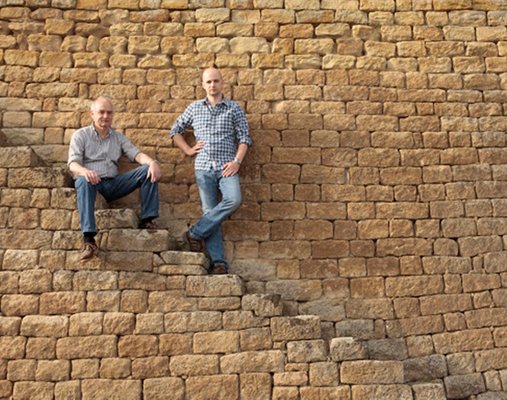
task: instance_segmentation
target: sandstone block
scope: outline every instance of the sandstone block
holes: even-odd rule
[[[81,393],[79,381],[70,381],[66,382],[56,382],[54,392],[55,394],[55,400],[80,400]]]
[[[79,313],[71,316],[69,323],[69,336],[83,336],[98,335],[102,334],[103,313]]]
[[[12,360],[8,362],[7,369],[7,379],[12,382],[21,381],[34,381],[36,372],[37,364],[37,360]]]
[[[244,295],[241,300],[242,308],[247,311],[250,310],[254,311],[255,315],[261,317],[265,317],[278,316],[282,315],[282,305],[279,295],[259,294],[251,294],[249,295]]]
[[[17,272],[7,271],[0,271],[0,292],[3,294],[18,293],[18,283],[19,275]],[[6,299],[10,299],[7,296]]]
[[[362,359],[367,358],[367,348],[360,342],[351,337],[343,337],[339,338],[333,338],[330,343],[330,353],[331,359],[335,361],[354,360]]]
[[[287,343],[287,358],[289,362],[298,363],[306,363],[322,361],[326,360],[327,355],[328,351],[325,342],[322,340],[304,340],[302,341],[292,341]]]
[[[35,379],[38,381],[49,381],[53,382],[64,381],[68,380],[70,376],[70,361],[66,360],[41,360],[37,362],[37,367]]]
[[[98,379],[90,379],[82,381],[82,400],[90,400],[99,398],[121,400],[138,400],[142,395],[142,384],[140,380],[120,380]]]
[[[267,293],[278,293],[283,299],[288,300],[307,301],[319,299],[322,293],[321,284],[319,280],[281,280],[277,281],[268,282],[266,286]]]
[[[212,399],[217,400],[239,400],[239,379],[237,375],[219,375],[215,376],[195,376],[189,377],[186,381],[186,397],[198,400]]]
[[[465,331],[446,333],[442,333],[434,335],[433,338],[436,352],[444,354],[462,351],[468,351],[488,349],[492,347],[493,345],[491,334],[487,329],[470,329]]]
[[[85,311],[85,292],[51,292],[41,294],[40,299],[40,306],[39,310],[40,314],[72,314]]]
[[[17,382],[14,384],[13,397],[14,399],[25,400],[34,399],[36,398],[46,400],[52,399],[54,394],[54,383],[48,382]]]
[[[450,376],[444,378],[444,382],[448,398],[462,398],[473,395],[481,393],[485,391],[485,387],[483,378],[481,374],[478,373],[474,374]]]
[[[0,167],[4,168],[5,167],[11,168],[16,167],[24,167],[37,166],[41,165],[42,161],[31,148],[27,147],[5,147],[0,149]]]
[[[321,331],[320,322],[320,318],[316,316],[300,316],[298,317],[275,317],[271,319],[271,326],[273,339],[277,341],[288,340],[286,341],[295,340],[315,339],[320,338]]]
[[[342,383],[365,384],[398,384],[403,383],[403,363],[398,361],[345,361],[341,364],[340,371],[340,375]]]
[[[273,376],[273,382],[275,387],[280,386],[302,386],[308,384],[308,374],[304,371],[292,371],[288,372],[275,373]]]
[[[157,356],[158,357],[151,357],[137,358],[132,361],[132,377],[141,379],[148,378],[154,378],[166,376],[169,374],[169,358]]]
[[[272,349],[272,342],[271,333],[269,328],[252,328],[250,329],[242,330],[240,333],[240,347],[242,351],[254,351]]]
[[[0,339],[0,356],[4,359],[20,359],[24,357],[25,352],[26,338],[18,336],[2,336]]]
[[[268,398],[271,396],[271,387],[272,383],[270,374],[266,373],[246,373],[240,375],[240,398],[247,400],[260,400]]]
[[[122,251],[152,251],[157,252],[168,250],[168,232],[165,230],[150,231],[146,230],[134,230],[112,229],[109,233],[108,237],[107,248],[111,250]]]
[[[124,358],[106,358],[101,360],[100,369],[100,377],[107,379],[119,379],[128,377],[131,373],[131,360]]]
[[[443,293],[443,282],[440,276],[421,276],[419,277],[395,277],[386,279],[386,294],[389,296],[405,297],[406,296],[417,296]]]
[[[193,341],[193,352],[199,354],[209,354],[230,353],[239,352],[239,333],[232,331],[219,331],[217,332],[199,332],[194,334]]]
[[[118,355],[121,357],[145,357],[157,355],[158,351],[158,341],[156,336],[148,335],[129,335],[120,337],[118,344]]]
[[[32,316],[25,316],[22,321],[21,326],[21,334],[24,336],[55,337],[65,337],[68,333],[69,322],[67,317],[61,316],[38,316],[34,315]]]
[[[186,283],[186,293],[190,296],[214,296],[212,297],[221,296],[239,296],[243,294],[243,284],[240,278],[235,275],[225,275],[223,276],[188,276]]]
[[[94,358],[115,357],[116,355],[117,340],[116,336],[106,335],[101,336],[73,337],[61,338],[57,341],[56,352],[58,358],[63,359]]]
[[[219,359],[217,355],[176,355],[171,357],[170,364],[170,369],[172,374],[178,376],[201,376],[219,374]]]
[[[1,309],[2,313],[6,316],[21,316],[33,314],[37,314],[39,309],[39,297],[35,295],[12,295],[6,294],[2,296]],[[2,274],[0,274],[3,278]]]
[[[177,400],[184,400],[184,383],[182,379],[173,377],[166,377],[164,378],[153,378],[145,379],[143,385],[143,395],[146,400],[164,400],[169,392],[172,399]]]
[[[193,298],[183,296],[180,291],[166,291],[162,292],[151,292],[148,296],[148,304],[150,312],[162,312],[191,311],[197,309],[197,300]]]
[[[215,311],[198,311],[194,312],[171,312],[165,315],[165,331],[168,333],[174,333],[197,332],[210,331],[217,330],[222,328],[222,313]],[[229,329],[225,325],[224,328]]]
[[[192,352],[192,336],[188,334],[164,334],[159,336],[159,350],[160,354],[172,356],[175,355],[179,355],[188,354]]]
[[[284,356],[280,351],[276,350],[271,351],[251,352],[244,352],[222,356],[220,359],[220,368],[223,373],[233,373],[256,372],[281,372],[284,368]]]
[[[375,384],[370,385],[356,385],[352,387],[352,396],[354,397],[368,399],[375,399],[379,398],[387,400],[393,400],[397,399],[402,400],[410,400],[413,398],[410,386],[406,385],[396,384],[383,385]]]

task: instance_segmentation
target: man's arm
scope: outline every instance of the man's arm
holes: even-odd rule
[[[159,181],[161,177],[161,173],[160,166],[157,160],[153,159],[145,153],[139,152],[135,157],[135,161],[142,165],[149,165],[148,173],[147,175],[147,179],[151,179],[152,183]]]
[[[93,185],[94,185],[98,184],[101,180],[96,171],[86,168],[81,165],[76,161],[71,161],[68,166],[73,175],[78,176],[82,176],[89,182]]]
[[[224,164],[222,173],[224,177],[232,176],[239,172],[240,165],[246,155],[249,146],[244,143],[239,143],[238,147],[234,161],[230,162]]]
[[[186,141],[184,137],[180,134],[175,134],[172,138],[177,147],[186,155],[191,157],[195,155],[203,148],[205,143],[202,141],[198,141],[195,145],[191,147]]]

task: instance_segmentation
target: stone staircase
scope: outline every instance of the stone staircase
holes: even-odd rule
[[[325,400],[430,400],[469,398],[484,392],[478,399],[503,399],[503,393],[476,390],[478,384],[471,375],[449,376],[444,355],[432,355],[408,358],[403,340],[387,339],[364,341],[351,337],[330,337],[317,315],[289,315],[279,295],[256,292],[237,275],[211,276],[207,274],[208,261],[204,255],[175,250],[179,243],[164,230],[149,231],[136,229],[138,221],[135,211],[128,209],[110,209],[102,200],[97,203],[100,251],[99,257],[86,263],[79,262],[80,233],[74,191],[70,186],[69,176],[63,168],[48,166],[27,146],[11,147],[4,140],[0,152],[0,399],[82,399],[261,400]]]

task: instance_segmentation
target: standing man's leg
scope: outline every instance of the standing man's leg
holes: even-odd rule
[[[87,181],[84,177],[78,177],[75,182],[78,209],[80,217],[81,230],[83,235],[84,247],[81,257],[82,260],[87,260],[96,255],[98,248],[95,242],[95,236],[97,231],[96,227],[94,211],[97,191],[97,185],[93,185]]]
[[[231,215],[241,204],[241,194],[239,182],[239,175],[235,175],[230,177],[222,177],[220,172],[212,172],[196,170],[196,179],[199,189],[203,212],[203,216],[199,220],[190,230],[190,235],[195,238],[204,240],[212,265],[212,271],[214,266],[222,265],[223,271],[219,272],[226,272],[228,266],[225,257],[222,235],[221,223]],[[218,191],[220,191],[222,197],[220,203],[218,200]]]

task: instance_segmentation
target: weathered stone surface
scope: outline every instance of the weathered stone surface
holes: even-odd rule
[[[107,246],[108,250],[123,251],[164,251],[168,249],[169,243],[169,239],[168,232],[164,230],[148,231],[150,230],[135,230],[113,229],[109,232]]]
[[[321,361],[325,361],[328,353],[327,344],[322,340],[305,340],[303,341],[296,341],[287,343],[287,358],[289,362],[298,363],[305,363]]]
[[[340,375],[342,383],[357,384],[400,384],[404,382],[403,369],[403,363],[398,361],[345,361],[341,364],[340,371]]]
[[[277,350],[271,350],[273,351],[255,352],[250,351],[248,352],[242,352],[223,356],[220,360],[220,369],[225,373],[263,372],[278,372],[283,371],[284,365],[284,356],[282,352]]]
[[[276,295],[271,295],[254,294],[250,295],[243,295],[241,302],[242,308],[246,310],[253,310],[256,316],[265,317],[278,316],[282,315],[283,310],[283,306],[281,302],[280,296]]]
[[[330,343],[330,355],[332,360],[337,361],[352,360],[363,359],[367,357],[367,348],[360,342],[356,340],[352,337],[343,337],[341,338],[333,338]]]
[[[316,339],[320,338],[321,331],[320,322],[320,318],[313,316],[300,316],[296,317],[275,317],[271,319],[271,327],[274,340],[295,340]]]
[[[223,275],[221,276],[189,276],[186,281],[186,293],[190,296],[211,296],[215,297],[220,296],[239,296],[243,294],[244,289],[242,280],[237,275]]]
[[[186,381],[186,396],[193,399],[198,400],[212,399],[221,400],[239,400],[239,380],[238,375],[218,375],[214,376],[202,376],[189,377]]]
[[[89,380],[85,380],[82,385],[82,400],[88,400],[100,398],[131,400],[138,399],[142,396],[142,382],[139,380],[120,380],[98,379],[91,379]]]

